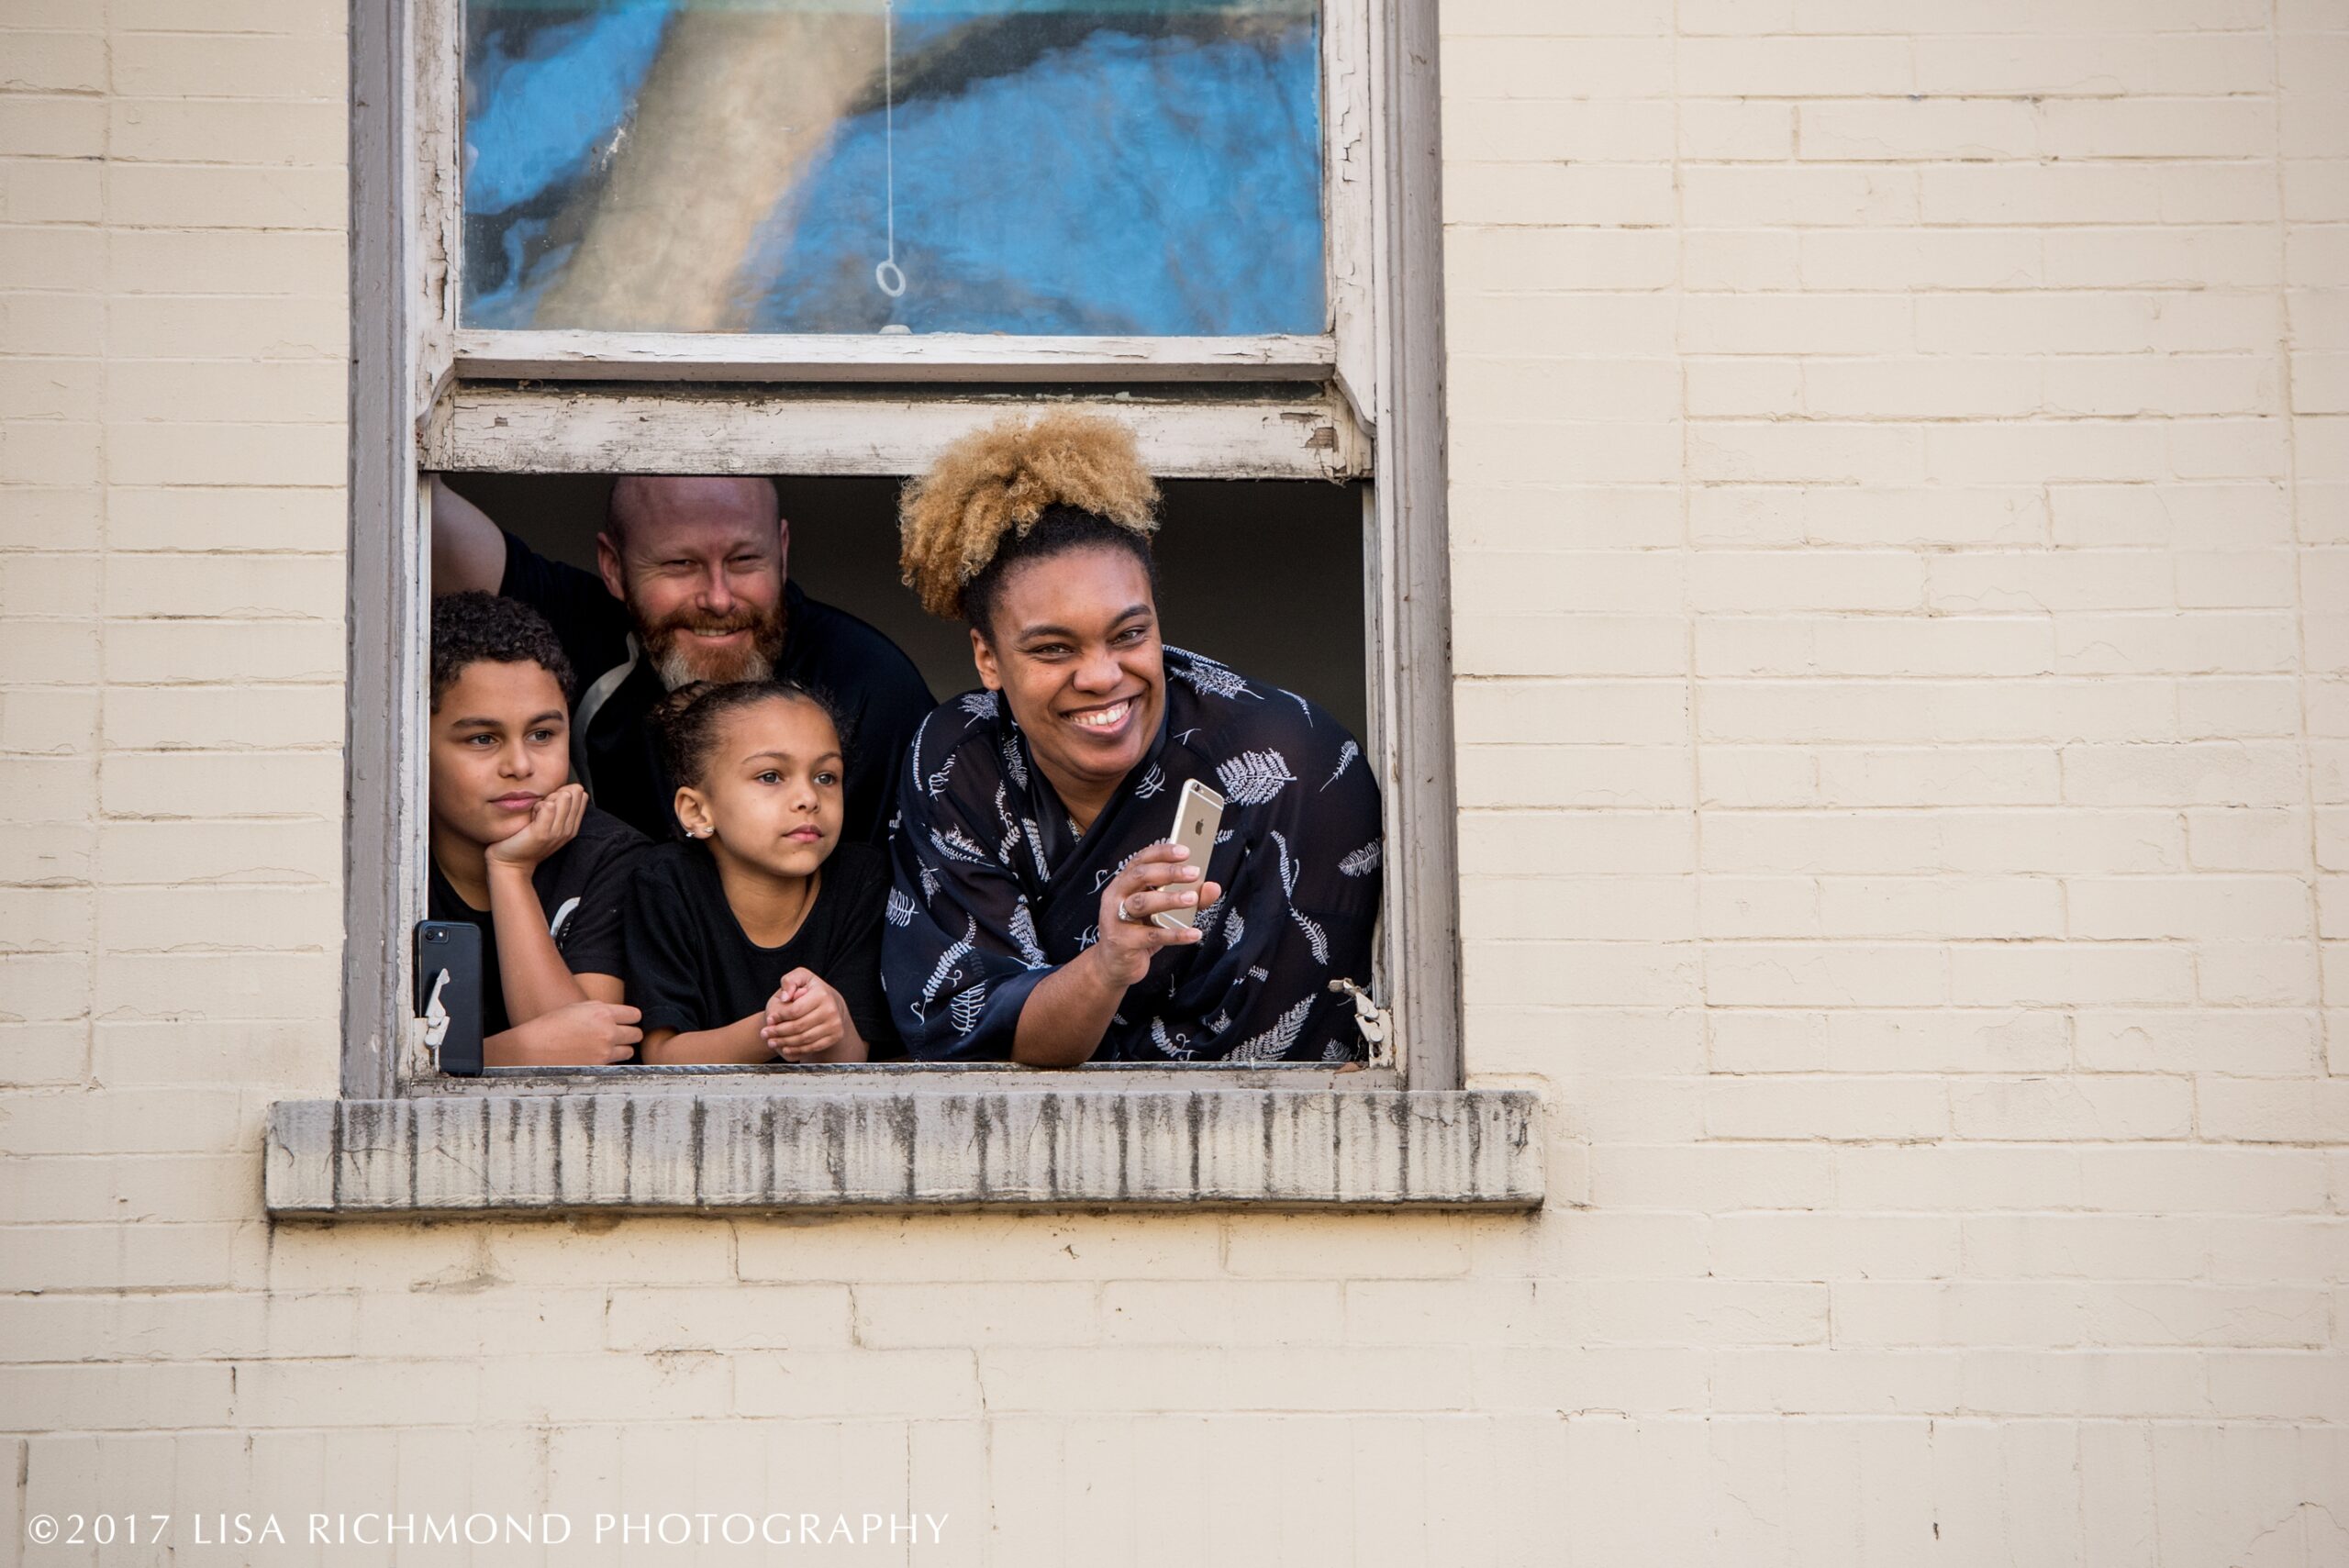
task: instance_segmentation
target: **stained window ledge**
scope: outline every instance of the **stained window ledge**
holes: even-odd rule
[[[1541,1207],[1544,1194],[1539,1096],[1523,1090],[1412,1091],[1085,1088],[993,1092],[517,1095],[279,1102],[268,1117],[265,1204],[275,1218],[572,1211],[736,1213],[996,1207],[1211,1207],[1342,1210],[1437,1207],[1522,1210]]]

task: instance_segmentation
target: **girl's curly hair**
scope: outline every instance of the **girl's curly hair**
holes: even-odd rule
[[[1054,411],[1030,422],[1016,415],[965,437],[948,447],[927,474],[908,482],[900,499],[902,578],[931,615],[982,625],[992,599],[993,566],[1008,565],[1006,556],[1050,553],[1081,544],[1111,543],[1130,549],[1148,566],[1150,536],[1157,528],[1158,487],[1140,461],[1133,435],[1125,426],[1104,417]],[[1060,521],[1069,513],[1085,514],[1092,528],[1052,528],[1052,551],[1006,550],[1027,539],[1049,510]]]

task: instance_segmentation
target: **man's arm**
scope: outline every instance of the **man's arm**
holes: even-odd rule
[[[507,547],[504,534],[486,514],[450,488],[441,476],[430,475],[430,513],[432,535],[432,595],[439,595],[472,590],[496,594],[502,585],[507,563]]]

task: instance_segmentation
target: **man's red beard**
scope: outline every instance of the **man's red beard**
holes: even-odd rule
[[[724,683],[771,679],[779,662],[785,638],[785,614],[780,603],[765,615],[746,607],[729,617],[707,617],[686,611],[656,624],[646,623],[631,603],[639,640],[666,690],[674,690],[696,681]],[[753,634],[748,646],[712,647],[699,642],[693,633],[718,634],[747,630]]]

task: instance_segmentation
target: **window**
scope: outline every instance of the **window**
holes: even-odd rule
[[[886,0],[862,6],[829,0],[650,0],[620,5],[474,0],[465,9],[460,146],[462,221],[459,323],[470,328],[781,333],[995,332],[1031,335],[1316,335],[1326,330],[1319,33],[1316,0]]]
[[[422,886],[422,724],[428,544],[418,473],[441,470],[522,484],[624,472],[776,474],[787,485],[873,484],[920,471],[945,442],[1008,409],[1048,403],[1098,406],[1136,428],[1146,462],[1168,481],[1315,481],[1318,515],[1357,507],[1359,547],[1330,578],[1358,584],[1364,742],[1381,768],[1389,849],[1377,984],[1396,1020],[1390,1056],[1357,1083],[1451,1088],[1460,1080],[1442,430],[1432,0],[408,0],[354,6],[351,692],[345,1095],[362,1099],[469,1091],[429,1073],[410,1014],[406,948]],[[499,1080],[504,1090],[665,1082],[662,1069]],[[774,1072],[759,1084],[791,1091],[805,1080]],[[1160,1069],[1189,1084],[1216,1069]]]

